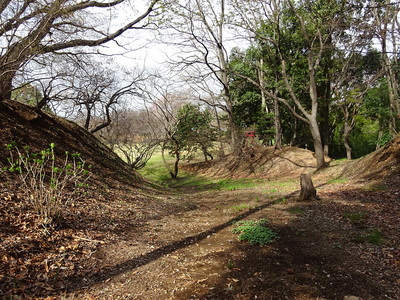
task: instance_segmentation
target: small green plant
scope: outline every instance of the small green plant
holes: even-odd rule
[[[217,189],[220,190],[226,190],[231,191],[249,188],[252,188],[256,186],[256,185],[254,181],[255,180],[245,179],[236,180],[230,179],[219,180]]]
[[[238,204],[240,205],[231,206],[229,210],[233,212],[239,212],[245,210],[249,210],[253,208],[253,207],[247,204]]]
[[[276,200],[273,202],[276,204],[286,204],[288,200],[285,198],[281,198]]]
[[[363,187],[364,190],[373,192],[374,191],[384,191],[388,189],[383,185],[381,184],[370,184]]]
[[[278,235],[270,229],[271,228],[266,227],[267,221],[266,219],[261,219],[258,221],[247,220],[245,221],[240,221],[236,223],[236,227],[232,229],[233,234],[238,234],[238,239],[241,241],[246,240],[252,245],[258,244],[262,245],[270,243],[277,239]]]
[[[300,214],[304,213],[304,208],[300,207],[291,207],[290,209],[289,207],[289,212],[293,214]]]
[[[14,144],[6,145],[11,155],[8,159],[10,166],[6,169],[17,174],[21,180],[23,189],[27,197],[33,206],[37,214],[41,217],[43,224],[48,224],[61,212],[62,196],[66,187],[71,184],[76,188],[81,186],[90,176],[89,171],[85,170],[85,164],[79,154],[71,154],[65,151],[65,157],[60,165],[56,167],[56,159],[54,151],[55,144],[51,143],[47,149],[35,153],[31,151],[29,146],[24,147],[22,151]]]
[[[366,217],[366,213],[362,211],[354,210],[356,211],[353,211],[347,212],[343,214],[343,217],[348,219],[353,222],[360,222],[364,221]]]
[[[348,179],[344,177],[336,177],[338,178],[334,178],[327,181],[328,184],[336,184],[334,183],[340,184],[348,182]]]
[[[226,262],[226,267],[229,269],[233,269],[234,268],[234,264],[232,260],[229,259],[227,263]]]
[[[270,189],[264,190],[263,193],[270,194],[277,194],[279,192],[277,188],[272,188]]]
[[[370,230],[370,232],[366,234],[356,236],[355,240],[354,241],[358,243],[363,243],[367,242],[376,245],[378,245],[383,243],[384,239],[382,232],[377,229],[372,229],[374,230]]]

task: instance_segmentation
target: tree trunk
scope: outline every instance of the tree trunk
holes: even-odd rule
[[[226,100],[225,100],[228,110],[228,117],[229,125],[231,132],[231,149],[235,156],[240,156],[242,153],[242,135],[234,120],[233,115],[233,102],[230,96],[229,91],[228,89],[225,89],[225,96]]]
[[[178,175],[179,170],[180,154],[177,152],[175,156],[175,159],[173,172],[170,172],[171,178],[176,179]]]
[[[242,142],[243,138],[242,137],[239,129],[236,125],[233,120],[230,120],[231,138],[231,147],[233,152],[236,156],[240,156],[242,153]]]
[[[329,149],[330,133],[329,112],[329,103],[326,103],[330,100],[325,100],[323,105],[322,106],[321,118],[323,120],[320,122],[321,126],[320,125],[321,131],[321,136],[323,144],[324,154],[324,155],[328,156],[329,154]]]
[[[262,57],[260,60],[260,68],[258,72],[259,85],[262,87],[261,90],[261,111],[264,112],[269,113],[268,107],[266,103],[265,87],[264,82],[264,73],[263,71],[264,61]]]
[[[218,131],[220,147],[219,151],[218,156],[221,157],[225,156],[224,145],[223,139],[222,137],[222,133],[221,124],[218,112],[216,106],[214,106],[214,112],[216,119]]]
[[[2,68],[0,68],[0,73],[1,75],[0,78],[0,101],[11,99],[12,87],[12,82],[14,75],[15,77],[15,72],[12,72],[2,71]],[[1,73],[5,73],[3,74],[1,74]]]
[[[171,177],[171,178],[176,179],[178,174],[179,169],[179,165],[180,157],[179,153],[175,156],[175,160],[174,167],[171,171],[171,169],[165,157],[165,141],[162,146],[162,157],[164,164],[168,171]]]
[[[346,119],[344,127],[343,140],[346,151],[346,155],[347,159],[352,159],[352,150],[350,146],[349,140],[351,128]]]
[[[311,121],[309,125],[314,144],[314,148],[315,156],[317,163],[317,170],[319,170],[325,168],[326,166],[325,158],[324,153],[324,149],[320,133],[316,119],[315,121]]]
[[[310,174],[303,173],[300,177],[300,183],[301,189],[299,199],[299,201],[313,200],[317,200],[318,198],[316,194],[316,190],[313,184]]]
[[[275,135],[275,149],[279,150],[280,149],[282,148],[282,131],[280,118],[279,103],[277,99],[275,97],[274,99],[274,115]]]

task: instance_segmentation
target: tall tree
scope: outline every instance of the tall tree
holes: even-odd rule
[[[382,55],[382,66],[386,77],[389,95],[391,115],[389,126],[389,130],[392,135],[393,136],[397,134],[397,127],[400,122],[400,111],[399,86],[398,82],[399,78],[397,68],[399,67],[398,62],[398,48],[400,25],[399,19],[400,7],[400,3],[389,0],[371,0],[368,8],[371,12],[373,25],[371,29],[379,42],[380,48]]]
[[[227,17],[227,0],[221,0],[215,1],[207,0],[203,1],[199,0],[190,0],[188,1],[172,1],[170,8],[172,15],[168,27],[172,34],[170,42],[179,47],[179,52],[174,58],[173,64],[178,68],[180,74],[185,74],[185,81],[194,86],[194,90],[198,92],[200,99],[212,106],[217,106],[227,112],[231,136],[231,147],[234,153],[238,155],[241,153],[241,134],[235,122],[233,114],[233,107],[234,103],[229,86],[227,40],[226,34],[228,22]],[[209,102],[210,96],[214,100],[220,98],[219,103]],[[214,96],[217,91],[222,97]]]
[[[255,127],[258,137],[265,144],[269,144],[275,140],[275,147],[280,148],[281,135],[279,115],[279,111],[274,105],[273,101],[261,90],[256,86],[243,78],[244,75],[263,85],[266,80],[264,79],[268,75],[260,70],[266,68],[261,68],[261,64],[266,63],[272,71],[274,67],[268,58],[264,59],[264,52],[255,47],[249,47],[246,51],[242,51],[238,48],[232,49],[230,60],[230,83],[231,93],[235,100],[234,109],[234,114],[237,124],[243,128]],[[272,127],[275,127],[275,135],[272,134]],[[275,122],[272,121],[272,116],[275,120]]]
[[[274,0],[269,2],[259,1],[246,2],[247,6],[239,5],[238,1],[235,6],[241,19],[236,23],[249,31],[262,46],[275,49],[277,59],[279,63],[280,73],[278,82],[271,81],[264,86],[255,81],[250,79],[271,98],[275,98],[289,109],[291,113],[307,125],[313,140],[318,169],[325,167],[324,146],[319,119],[321,115],[320,105],[322,97],[326,97],[326,92],[320,83],[327,79],[327,68],[326,61],[333,46],[333,39],[347,29],[344,22],[346,15],[346,3],[341,1],[309,0],[300,3],[290,0]],[[274,87],[278,88],[278,94],[274,91]]]
[[[128,0],[99,0],[95,1],[75,0],[2,0],[0,4],[0,97],[0,101],[11,97],[12,83],[15,76],[20,69],[31,60],[38,56],[48,53],[62,53],[64,49],[68,52],[84,52],[83,47],[95,47],[116,39],[124,33],[130,30],[146,27],[149,23],[146,18],[156,9],[157,0],[150,1],[145,11],[120,26],[114,26],[114,22],[100,17],[103,11],[110,13],[110,9],[121,7]]]

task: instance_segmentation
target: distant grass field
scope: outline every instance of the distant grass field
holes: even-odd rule
[[[148,180],[167,187],[178,188],[196,188],[202,190],[236,190],[250,188],[257,188],[257,187],[265,189],[265,193],[272,194],[280,194],[286,191],[292,190],[296,188],[297,182],[292,180],[280,181],[264,179],[244,178],[240,179],[222,178],[210,178],[197,174],[187,172],[180,169],[178,175],[178,179],[172,179],[167,168],[166,168],[162,159],[161,151],[156,151],[143,169],[139,170],[139,173]],[[172,164],[175,160],[167,154],[166,158],[168,162]]]

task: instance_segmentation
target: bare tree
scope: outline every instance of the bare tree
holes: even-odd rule
[[[235,123],[233,116],[233,99],[229,88],[228,65],[229,59],[226,45],[227,41],[226,35],[228,20],[227,5],[225,0],[211,1],[190,0],[183,3],[180,1],[174,1],[170,6],[170,10],[173,14],[172,21],[166,23],[170,32],[173,31],[171,41],[180,49],[178,54],[173,57],[172,63],[177,69],[186,82],[193,85],[193,89],[198,93],[198,98],[210,105],[224,110],[228,116],[231,135],[231,146],[234,153],[238,155],[241,153],[241,134]],[[219,99],[222,101],[216,102],[210,102],[209,99]],[[217,92],[222,97],[214,97]]]
[[[398,47],[397,45],[399,40],[400,26],[399,20],[400,6],[399,2],[393,2],[389,0],[379,1],[371,0],[368,8],[372,15],[372,19],[373,25],[371,29],[378,41],[381,49],[382,57],[382,64],[389,90],[389,97],[391,114],[391,118],[389,124],[389,131],[392,136],[397,134],[397,128],[400,118],[400,106],[398,78],[396,68],[398,68]]]
[[[0,101],[11,97],[13,79],[19,70],[32,59],[47,53],[84,52],[83,47],[96,47],[116,39],[129,30],[143,28],[149,25],[148,17],[154,11],[159,0],[150,1],[145,11],[139,14],[125,24],[116,27],[111,19],[100,18],[103,12],[114,13],[109,10],[128,4],[128,0],[99,0],[95,1],[73,0],[40,0],[36,1],[28,0],[2,0],[0,6]]]
[[[130,166],[137,170],[144,167],[153,154],[156,148],[161,142],[163,138],[162,129],[159,127],[158,122],[154,115],[144,108],[138,110],[126,107],[115,111],[112,116],[113,122],[107,127],[99,131],[100,136],[117,154],[121,155]]]
[[[112,121],[112,111],[124,102],[134,102],[134,99],[141,97],[137,87],[140,82],[146,80],[144,73],[136,70],[118,72],[118,66],[114,65],[108,67],[89,60],[83,67],[81,59],[77,63],[77,68],[66,84],[70,84],[70,88],[63,98],[71,103],[72,109],[77,110],[80,115],[85,119],[83,124],[84,128],[94,133],[110,125]]]

